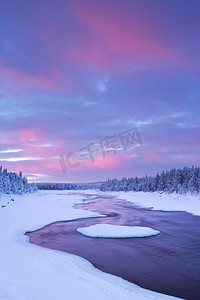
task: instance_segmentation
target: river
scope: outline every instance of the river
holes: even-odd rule
[[[74,206],[77,208],[96,212],[107,215],[106,217],[81,219],[70,221],[60,222],[56,222],[46,226],[39,230],[26,233],[29,237],[31,243],[49,248],[63,251],[80,256],[88,260],[97,268],[105,272],[119,276],[142,287],[158,292],[175,296],[186,299],[200,300],[200,217],[184,212],[173,212],[155,211],[137,206],[129,202],[109,196],[100,197],[102,196],[87,195],[84,203]],[[84,236],[76,232],[77,228],[96,224],[103,223],[119,225],[140,226],[146,226],[160,231],[159,235],[150,237],[140,238],[110,239],[111,238],[92,238]]]

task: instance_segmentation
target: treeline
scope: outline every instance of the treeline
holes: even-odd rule
[[[135,177],[127,178],[125,177],[120,180],[116,179],[109,179],[101,185],[101,191],[137,191],[152,192],[157,191],[171,193],[175,192],[178,193],[188,193],[186,192],[195,193],[200,193],[200,167],[194,167],[194,166],[190,168],[186,167],[182,169],[172,169],[169,171],[164,171],[161,173],[158,172],[156,176],[146,176],[141,178]]]
[[[36,184],[38,189],[41,190],[80,190],[86,189],[89,187],[77,185],[76,184],[64,183],[38,183]]]
[[[3,169],[2,171],[2,165],[0,168],[0,194],[4,193],[7,194],[12,194],[10,193],[16,194],[20,194],[32,192],[35,192],[37,189],[36,185],[33,183],[28,183],[27,179],[26,177],[22,177],[22,172],[19,172],[19,174],[12,172],[8,172],[7,169]]]

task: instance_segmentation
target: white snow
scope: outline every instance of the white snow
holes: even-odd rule
[[[0,300],[7,300],[69,300],[94,300],[133,300],[174,299],[176,298],[157,293],[141,288],[118,277],[99,271],[83,258],[59,251],[52,250],[33,245],[28,242],[28,238],[24,234],[25,232],[37,229],[54,221],[71,220],[76,218],[91,217],[97,216],[99,214],[72,208],[75,203],[82,201],[83,196],[79,195],[80,191],[75,192],[74,195],[58,195],[58,191],[48,191],[42,192],[40,191],[34,194],[28,194],[23,196],[17,195],[10,197],[7,195],[0,199],[0,203],[5,203],[6,207],[0,207]],[[6,201],[11,198],[15,199],[15,201]],[[95,194],[93,190],[89,193]],[[87,193],[90,191],[83,191]]]
[[[88,227],[78,228],[77,231],[82,234],[89,237],[93,237],[112,238],[121,238],[140,237],[146,237],[159,234],[161,232],[148,227],[128,226],[123,226],[108,224],[95,224],[97,225],[92,225]]]
[[[132,191],[126,192],[116,192],[114,191],[110,192],[100,192],[99,195],[104,196],[104,195],[117,197],[117,198],[126,200],[143,207],[150,208],[153,210],[174,211],[184,211],[190,213],[194,215],[200,216],[200,194],[183,194],[171,193],[171,194],[155,192],[136,192]]]

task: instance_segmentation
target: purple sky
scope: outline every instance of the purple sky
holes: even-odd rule
[[[200,2],[187,0],[75,0],[42,1],[8,0],[0,2],[0,139],[0,163],[11,171],[22,171],[32,181],[81,182],[104,180],[108,177],[139,176],[150,174],[175,167],[199,165],[200,157],[200,117]],[[86,155],[80,159],[80,149],[85,147],[90,143],[95,143],[94,148],[99,148],[99,141],[107,137],[115,136],[134,127],[138,128],[143,144],[126,151],[120,148],[115,155],[112,151],[107,151],[104,159],[100,151],[94,153],[94,162]],[[80,167],[70,168],[63,174],[57,157],[73,151],[72,162],[80,161]]]

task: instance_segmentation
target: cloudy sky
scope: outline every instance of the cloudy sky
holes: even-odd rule
[[[0,1],[0,5],[0,163],[11,171],[22,171],[31,180],[40,181],[73,182],[82,182],[103,180],[109,177],[138,176],[153,174],[167,168],[200,165],[200,117],[200,2],[187,0],[45,0],[40,1],[14,0]],[[137,143],[136,135],[126,150],[119,139],[122,133],[137,127],[142,143]]]

